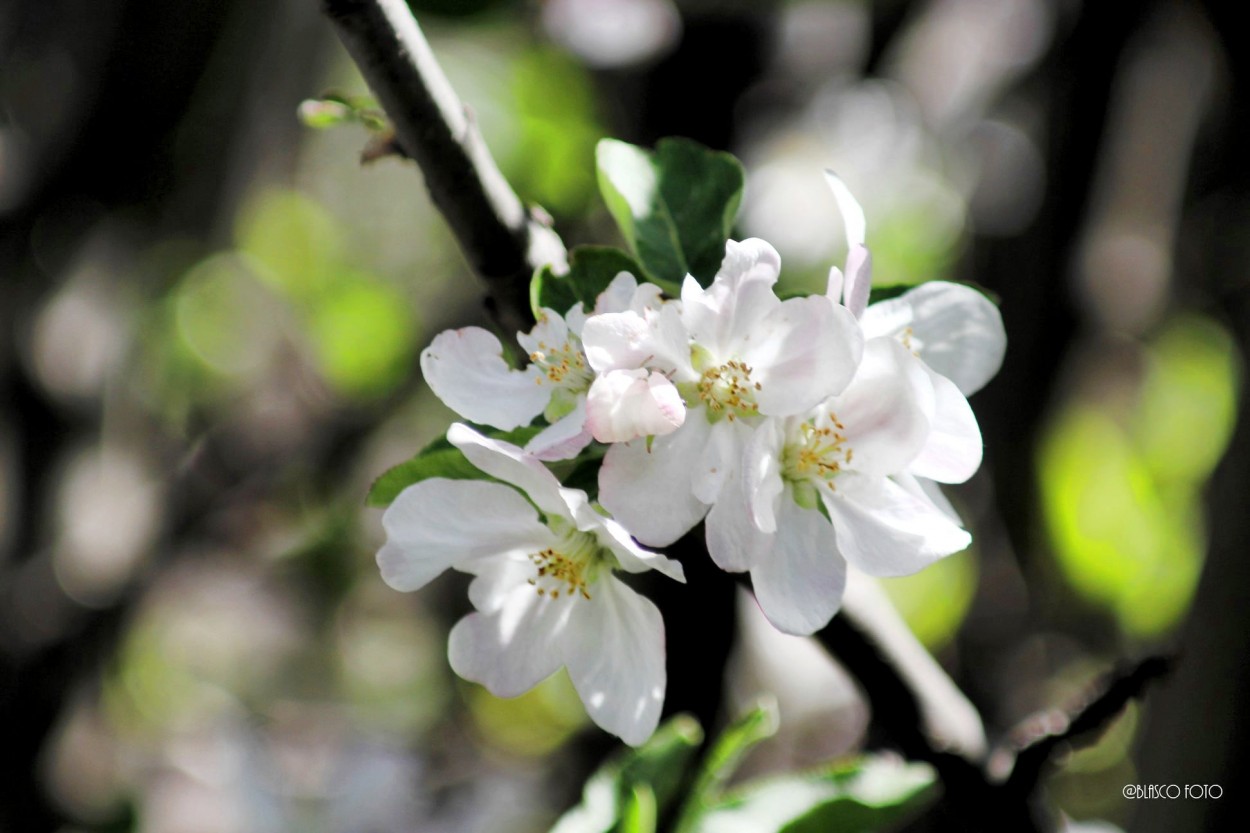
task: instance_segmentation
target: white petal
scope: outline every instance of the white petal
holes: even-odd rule
[[[930,479],[918,478],[907,472],[891,475],[891,478],[911,494],[921,499],[926,500],[960,526],[964,526],[962,519],[939,485]]]
[[[468,594],[471,602],[477,611],[489,614],[497,613],[506,605],[513,593],[524,586],[533,594],[535,588],[527,583],[536,576],[537,568],[530,558],[515,554],[480,559],[473,562],[466,571],[476,576],[470,584]],[[550,546],[558,544],[553,534]]]
[[[1001,365],[1006,346],[1006,337],[999,309],[982,294],[969,287],[947,282],[933,281],[921,285],[896,298],[868,307],[863,320],[864,329],[874,334],[901,336],[910,327],[922,359],[937,372],[951,379],[965,396],[973,394],[993,377]]]
[[[709,426],[706,442],[691,474],[691,487],[695,496],[705,504],[712,504],[717,500],[724,483],[739,471],[743,455],[752,433],[752,427],[740,421],[722,420]],[[706,410],[701,407],[691,410],[690,420],[706,419]]]
[[[684,570],[681,563],[659,553],[644,549],[634,542],[629,532],[619,523],[612,519],[600,517],[600,531],[598,535],[601,544],[612,551],[623,571],[633,573],[655,570],[680,582],[685,582]]]
[[[480,328],[469,327],[440,333],[421,354],[420,363],[424,378],[435,394],[452,409],[469,420],[507,430],[529,424],[546,406],[551,392],[538,383],[536,370],[517,371],[509,368],[502,355],[502,345],[494,335]]]
[[[406,591],[418,589],[449,567],[467,568],[472,560],[509,553],[522,554],[541,550],[553,541],[550,531],[540,522],[534,509],[516,490],[501,484],[481,481],[434,478],[419,482],[403,490],[382,516],[388,540],[376,556],[384,581],[396,590]]]
[[[545,353],[562,348],[569,343],[570,335],[568,325],[560,314],[548,308],[541,308],[536,324],[528,334],[517,333],[517,342],[530,354],[537,352]]]
[[[820,295],[790,299],[779,305],[744,341],[741,357],[752,369],[752,378],[760,384],[756,397],[761,413],[772,416],[786,416],[803,412],[844,389],[854,375],[863,351],[863,336],[856,322],[844,307],[830,303]]]
[[[781,475],[781,456],[787,430],[798,425],[799,419],[784,420],[768,419],[754,432],[744,454],[743,475],[748,508],[753,525],[760,530],[767,533],[775,532],[777,527],[776,512],[784,491],[784,485]]]
[[[709,554],[718,567],[728,572],[744,572],[770,555],[773,545],[773,535],[763,531],[754,524],[742,472],[726,481],[717,500],[709,512],[705,522],[706,540]]]
[[[655,605],[611,576],[595,583],[590,599],[575,599],[575,609],[563,646],[570,677],[592,720],[601,727],[631,745],[640,745],[655,731],[661,711],[666,685],[664,632],[661,614]]]
[[[772,288],[779,278],[780,258],[775,249],[765,241],[753,238],[740,242],[728,240],[724,260],[711,286],[705,291],[689,276],[682,286],[682,319],[694,340],[719,357],[736,354],[739,340],[750,334],[759,322],[781,303]]]
[[[855,245],[849,250],[846,265],[844,291],[844,301],[848,310],[857,318],[864,314],[871,290],[872,260],[870,251],[864,245]]]
[[[910,494],[898,484],[886,479],[874,480],[845,472],[839,479],[837,493],[821,492],[834,527],[839,550],[850,564],[873,576],[894,576],[912,574],[942,557],[964,549],[971,543],[971,536],[931,503]]]
[[[683,320],[682,306],[680,302],[670,302],[651,313],[649,319],[652,329],[650,348],[651,354],[645,363],[647,367],[667,373],[675,382],[697,381],[701,375],[693,368],[691,339]]]
[[[945,483],[962,483],[972,476],[981,465],[983,449],[982,439],[976,419],[968,402],[952,381],[928,369],[929,378],[934,388],[935,402],[929,437],[919,455],[910,465],[908,470],[915,475]]]
[[[573,411],[558,420],[533,437],[526,445],[524,450],[538,459],[544,461],[564,460],[574,458],[594,439],[586,425],[586,397],[579,397]]]
[[[843,221],[848,248],[864,244],[866,233],[866,219],[862,208],[844,181],[830,169],[825,171],[826,180],[836,199]]]
[[[813,633],[826,625],[840,606],[846,582],[847,564],[838,551],[833,528],[818,510],[802,508],[789,499],[781,501],[773,551],[768,557],[756,562],[751,569],[752,584],[762,611],[779,630],[790,634],[803,635]]]
[[[460,449],[474,466],[492,476],[521,488],[539,509],[546,514],[567,517],[569,511],[561,496],[559,481],[538,459],[512,444],[483,436],[467,426],[457,423],[449,427],[447,434],[447,440]]]
[[[681,428],[669,435],[656,438],[648,451],[646,440],[611,445],[599,471],[600,503],[644,545],[663,546],[672,543],[696,525],[707,512],[708,506],[696,498],[692,488],[692,480],[710,436],[710,428],[700,408],[695,411]]]
[[[581,302],[579,301],[571,307],[566,313],[564,317],[568,331],[575,336],[580,337],[587,319],[587,315]]]
[[[594,314],[622,312],[629,309],[638,287],[637,279],[628,272],[622,271],[615,276],[606,289],[597,296],[594,308]]]
[[[652,355],[652,330],[645,318],[632,310],[592,316],[583,329],[582,339],[588,362],[594,370],[601,373],[616,369],[640,368]]]
[[[830,301],[837,305],[841,306],[845,280],[843,273],[836,265],[830,268],[825,295]]]
[[[829,407],[835,415],[853,453],[850,467],[860,472],[881,476],[904,470],[922,450],[930,432],[930,415],[933,409],[933,389],[924,365],[894,339],[882,338],[868,341],[858,373],[844,392],[830,401]]]
[[[638,369],[634,370],[613,370],[596,377],[587,395],[587,425],[594,438],[604,443],[625,442],[641,437],[670,434],[684,423],[686,412],[685,405],[676,388],[668,378],[659,372]]]
[[[460,677],[482,684],[496,696],[511,697],[524,693],[564,664],[560,641],[567,639],[570,614],[577,600],[573,598],[554,599],[538,595],[534,587],[524,583],[512,589],[494,613],[473,613],[459,621],[450,634],[448,652],[451,667]]]

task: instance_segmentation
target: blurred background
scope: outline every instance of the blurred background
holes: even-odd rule
[[[374,566],[381,514],[362,505],[370,480],[443,432],[453,416],[422,385],[415,355],[441,328],[486,322],[482,295],[411,164],[392,157],[362,165],[363,127],[318,130],[299,121],[299,103],[327,92],[368,94],[314,0],[175,2],[168,0],[10,0],[0,7],[0,726],[0,831],[543,831],[576,797],[587,773],[609,748],[561,674],[514,701],[456,679],[446,664],[446,630],[466,610],[462,577],[448,575],[416,595],[386,589]],[[643,143],[678,134],[739,154],[749,171],[739,236],[764,236],[781,251],[786,281],[816,289],[845,246],[821,169],[837,169],[864,204],[879,285],[943,278],[977,282],[999,298],[1010,344],[1002,373],[972,400],[987,442],[986,466],[951,496],[975,534],[974,548],[886,588],[909,623],[981,710],[994,740],[1040,709],[1067,704],[1116,661],[1178,650],[1174,675],[1116,721],[1097,745],[1068,756],[1047,784],[1047,801],[1074,819],[1103,818],[1131,831],[1226,829],[1245,802],[1249,606],[1238,597],[1250,584],[1250,437],[1243,369],[1250,332],[1250,53],[1232,47],[1232,3],[1170,0],[1113,4],[1076,0],[530,0],[411,0],[439,58],[521,198],[544,206],[568,244],[618,240],[596,192],[592,148],[603,135]],[[870,707],[810,643],[771,635],[725,585],[665,610],[673,657],[668,708],[693,711],[710,730],[763,689],[778,694],[783,728],[748,764],[755,771],[793,768],[847,753],[864,742]],[[1221,801],[1131,802],[1120,791],[1131,783],[1222,784]]]

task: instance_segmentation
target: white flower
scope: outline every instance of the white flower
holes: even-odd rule
[[[737,465],[752,429],[766,418],[802,413],[848,384],[862,351],[862,334],[846,310],[817,296],[781,301],[773,291],[781,265],[776,251],[763,240],[728,241],[725,259],[711,286],[705,290],[690,276],[683,285],[680,305],[597,316],[587,322],[583,335],[588,361],[598,374],[587,396],[587,424],[597,440],[616,443],[607,452],[599,475],[601,502],[644,543],[661,546],[675,540],[700,521]],[[657,414],[668,415],[676,410],[682,415],[666,430]]]
[[[587,316],[579,302],[564,317],[546,308],[529,334],[518,333],[517,338],[531,362],[522,370],[512,370],[504,359],[502,345],[494,335],[479,327],[443,331],[421,354],[420,361],[424,378],[438,397],[460,415],[472,421],[508,431],[531,423],[541,412],[550,424],[527,444],[526,450],[547,461],[575,457],[592,439],[586,427],[586,393],[595,375],[587,363],[580,337]],[[659,302],[660,289],[650,284],[638,285],[632,275],[622,271],[597,299],[595,313],[632,309],[641,310]]]
[[[824,626],[840,605],[848,564],[874,576],[909,574],[970,544],[970,536],[948,515],[898,482],[918,472],[945,474],[942,465],[961,475],[975,469],[980,459],[979,432],[964,399],[954,390],[962,407],[948,396],[954,385],[930,372],[894,338],[870,340],[856,375],[846,390],[803,415],[765,423],[754,435],[746,451],[742,474],[727,486],[708,520],[708,550],[719,566],[730,571],[750,570],[757,599],[769,620],[786,633],[810,633]],[[950,384],[950,390],[939,391],[934,379]],[[953,442],[975,436],[976,443]]]
[[[562,488],[556,478],[533,456],[508,443],[487,438],[457,423],[446,436],[475,466],[503,483],[469,480],[427,479],[404,489],[382,517],[388,540],[376,556],[385,582],[397,590],[416,590],[450,567],[475,575],[468,592],[477,611],[461,620],[450,633],[449,661],[459,676],[481,683],[498,696],[515,696],[527,690],[564,665],[589,714],[597,724],[631,744],[641,744],[655,729],[662,705],[666,681],[663,625],[658,608],[616,578],[613,571],[640,572],[653,568],[684,582],[682,565],[637,546],[622,526],[593,509],[582,491]]]
[[[952,381],[964,396],[970,396],[986,384],[999,370],[1006,350],[1006,335],[998,308],[983,295],[970,287],[942,281],[925,282],[895,298],[867,306],[871,282],[871,255],[864,244],[866,224],[863,210],[843,181],[831,171],[826,171],[826,179],[835,196],[844,224],[849,247],[845,273],[834,266],[831,270],[825,295],[836,304],[842,303],[859,320],[866,339],[889,336],[899,340],[933,370]]]
[[[863,360],[849,386],[808,413],[762,425],[747,448],[741,476],[726,486],[708,519],[708,551],[724,570],[750,571],[760,607],[776,626],[790,633],[809,633],[824,626],[840,605],[848,564],[870,575],[887,576],[911,573],[944,556],[965,548],[972,540],[934,482],[959,483],[972,476],[982,461],[982,439],[966,396],[990,378],[1001,362],[1006,340],[996,307],[974,290],[949,283],[925,284],[883,304],[867,306],[871,277],[871,256],[865,245],[865,219],[862,209],[838,176],[826,174],[843,216],[849,248],[845,270],[830,270],[827,301],[859,318],[866,342]]]

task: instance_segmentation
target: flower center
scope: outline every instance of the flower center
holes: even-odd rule
[[[844,467],[853,460],[853,451],[847,444],[847,437],[842,433],[844,427],[831,412],[826,424],[818,425],[812,421],[802,423],[798,435],[790,437],[784,448],[781,461],[783,479],[796,483],[806,483],[835,490],[834,480]]]
[[[714,421],[723,415],[731,421],[738,417],[757,415],[759,411],[755,393],[761,389],[760,383],[751,379],[752,368],[741,361],[731,360],[723,364],[705,369],[696,385],[698,399],[706,406],[709,419]]]
[[[602,558],[601,549],[593,535],[578,531],[571,531],[564,536],[559,548],[547,548],[527,556],[536,569],[536,576],[527,581],[540,596],[547,596],[554,599],[563,596],[570,598],[580,597],[590,599],[589,585],[595,580]]]
[[[580,342],[575,345],[571,339],[558,346],[551,347],[539,340],[536,350],[529,354],[529,359],[541,369],[544,375],[537,377],[538,384],[550,383],[559,387],[580,392],[588,389],[595,375],[588,367]]]
[[[919,358],[924,343],[916,336],[913,328],[909,325],[899,335],[899,339],[906,349]]]

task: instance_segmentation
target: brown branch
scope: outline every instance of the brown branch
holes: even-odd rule
[[[472,268],[487,281],[497,317],[506,329],[521,329],[529,319],[528,280],[535,269],[548,263],[563,269],[566,263],[565,247],[553,230],[527,211],[499,170],[481,136],[470,111],[462,104],[438,63],[417,22],[403,0],[322,0],[322,9],[394,125],[397,143],[421,167],[430,196],[448,222]]]

